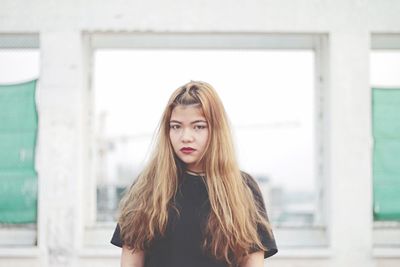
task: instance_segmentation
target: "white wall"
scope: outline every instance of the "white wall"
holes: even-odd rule
[[[369,60],[371,33],[400,33],[400,2],[395,0],[304,0],[186,1],[182,0],[168,1],[81,1],[77,0],[63,1],[40,1],[0,0],[0,34],[11,33],[35,33],[40,35],[41,71],[38,95],[39,120],[38,160],[37,165],[41,192],[39,196],[39,248],[0,248],[0,266],[118,266],[119,249],[110,247],[91,247],[83,245],[83,189],[87,179],[85,134],[87,129],[84,118],[88,99],[87,60],[86,42],[83,33],[128,31],[133,33],[142,32],[163,33],[167,32],[248,33],[322,33],[328,35],[327,64],[324,69],[324,106],[327,173],[329,207],[327,211],[330,247],[294,249],[280,247],[278,254],[266,261],[266,266],[398,266],[400,262],[400,253],[399,249],[383,250],[373,249],[372,232],[373,225],[371,216],[372,198],[370,115]]]

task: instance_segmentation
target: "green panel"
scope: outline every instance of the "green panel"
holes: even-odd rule
[[[9,173],[2,172],[0,175],[0,222],[7,223],[35,223],[37,216],[37,190],[38,186],[36,173],[32,172],[31,173],[18,171],[19,172]]]
[[[36,131],[27,132],[3,133],[0,130],[0,172],[4,170],[29,169],[34,169],[34,156]]]
[[[0,116],[0,132],[5,132],[27,130],[33,130],[37,129],[37,117],[35,101],[35,94],[36,80],[34,80],[29,82],[12,85],[0,85],[0,105],[1,109]]]
[[[400,89],[383,89],[373,88],[373,136],[376,138],[400,138],[400,115],[399,111],[400,103]]]
[[[374,159],[374,173],[377,172],[400,175],[400,140],[386,139],[379,139],[374,141],[374,153],[373,157]],[[399,179],[400,182],[400,176]]]
[[[400,89],[373,88],[372,95],[372,119],[374,143],[373,154],[373,178],[374,206],[373,211],[375,220],[400,220]]]
[[[386,173],[374,173],[374,178],[378,181],[374,182],[374,220],[399,220],[400,216],[399,200],[400,190],[400,182],[379,182],[379,180],[382,177],[386,179],[389,177]],[[398,180],[398,176],[396,174],[397,178]]]
[[[24,83],[9,85],[0,85],[0,223],[35,223],[37,216],[37,176],[34,165],[35,159],[35,150],[38,120],[36,109],[35,98],[36,80]]]

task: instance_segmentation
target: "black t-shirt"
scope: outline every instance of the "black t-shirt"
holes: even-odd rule
[[[145,254],[145,267],[227,267],[228,265],[224,262],[218,261],[210,256],[204,254],[201,249],[202,239],[202,233],[210,208],[206,186],[201,177],[186,173],[184,174],[176,196],[176,205],[180,212],[180,217],[172,215],[167,227],[165,236],[156,239],[152,244],[150,248]],[[264,258],[270,257],[278,252],[274,236],[259,229],[259,233],[262,243],[266,246],[268,250],[264,252]],[[265,215],[267,214],[261,192],[256,182],[251,176],[247,175],[248,185],[251,189],[253,193],[255,201],[259,202],[260,206],[264,209]],[[120,236],[120,229],[118,223],[112,237],[111,243],[122,248],[123,243]],[[175,214],[175,211],[170,214]]]

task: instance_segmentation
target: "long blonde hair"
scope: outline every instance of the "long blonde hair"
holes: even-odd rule
[[[205,149],[199,160],[203,162],[205,167],[205,179],[211,208],[204,233],[202,248],[218,260],[224,260],[231,266],[240,262],[252,249],[261,250],[267,250],[261,242],[258,231],[261,229],[271,233],[270,225],[260,206],[254,199],[253,193],[247,184],[251,178],[240,171],[236,158],[228,119],[222,103],[216,92],[210,84],[198,81],[192,81],[174,90],[163,113],[157,132],[156,144],[148,162],[131,187],[126,191],[120,203],[118,221],[121,231],[121,237],[125,245],[134,250],[146,250],[157,235],[164,235],[171,209],[178,211],[172,201],[178,188],[178,178],[185,168],[184,164],[175,154],[169,138],[170,127],[169,122],[172,111],[177,105],[200,105],[209,126],[209,138]]]

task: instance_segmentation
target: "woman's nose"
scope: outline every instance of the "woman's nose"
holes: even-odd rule
[[[193,134],[191,130],[189,129],[184,129],[182,133],[181,140],[184,142],[188,142],[193,141]]]

